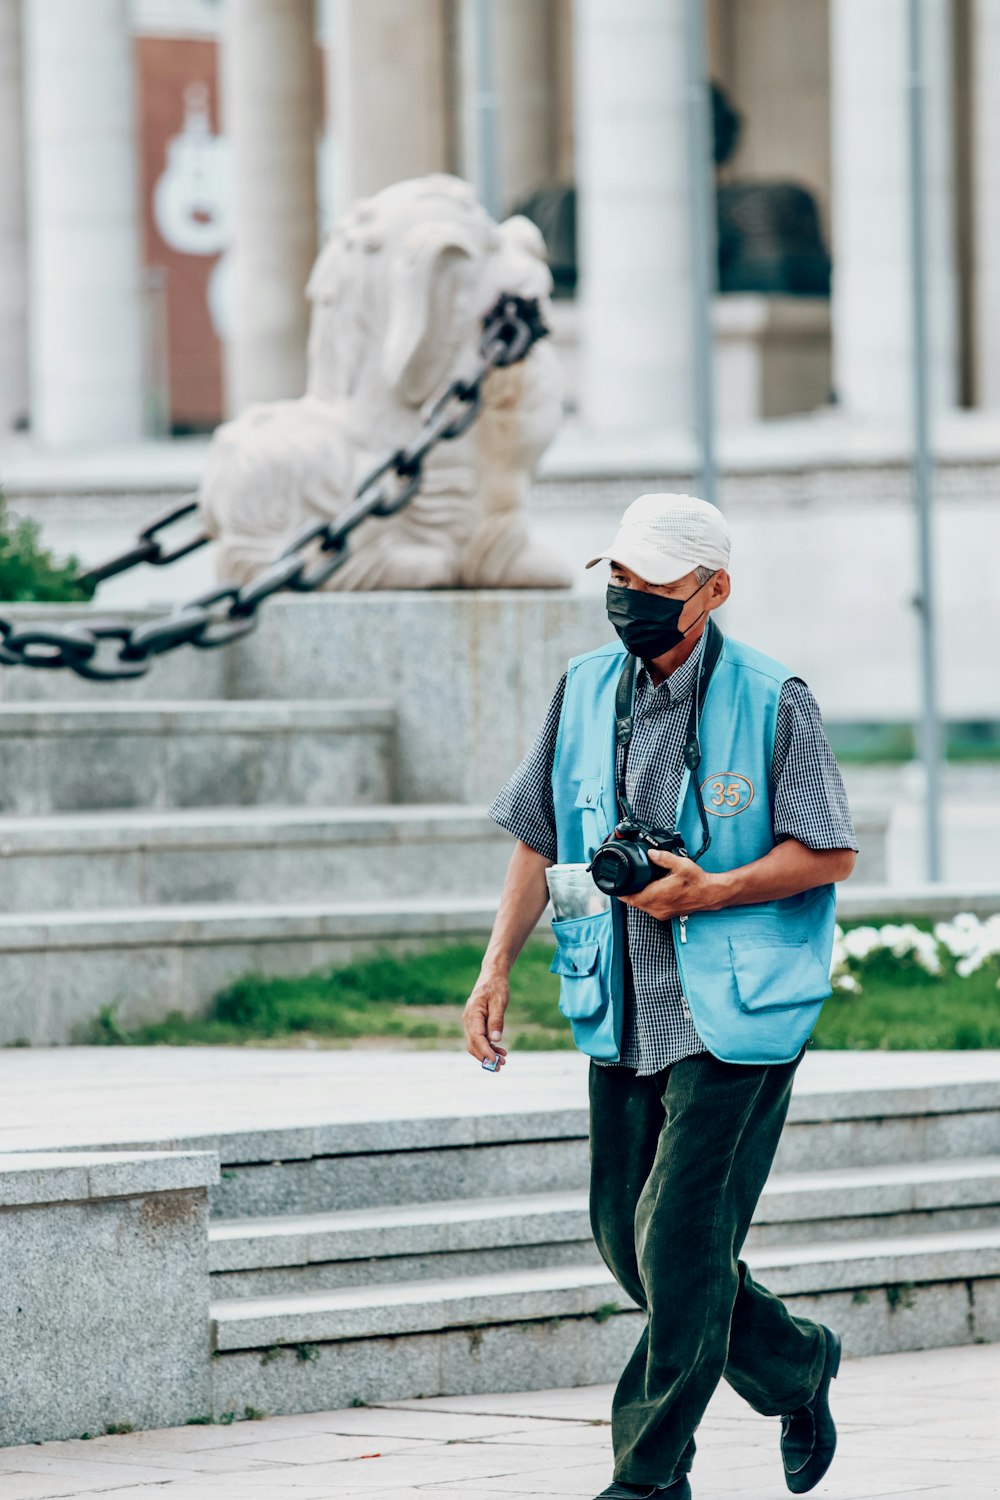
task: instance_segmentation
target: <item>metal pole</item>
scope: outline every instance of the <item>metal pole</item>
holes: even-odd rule
[[[933,477],[929,423],[929,378],[927,308],[927,257],[924,119],[926,80],[924,75],[921,0],[908,0],[908,94],[914,422],[913,480],[918,532],[919,585],[915,602],[920,618],[922,699],[921,752],[925,773],[926,862],[928,879],[933,882],[941,880],[941,735],[935,655],[935,612],[932,529]]]
[[[686,80],[685,96],[687,119],[689,195],[689,229],[693,287],[693,350],[695,422],[700,449],[700,491],[703,498],[717,505],[719,489],[715,439],[713,299],[717,283],[715,205],[710,96],[705,52],[703,0],[685,0]]]
[[[474,0],[474,23],[476,66],[476,87],[475,106],[480,201],[494,219],[499,219],[501,214],[498,146],[499,100],[494,88],[493,55],[493,29],[492,0]]]

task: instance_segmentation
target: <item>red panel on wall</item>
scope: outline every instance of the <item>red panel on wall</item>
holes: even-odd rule
[[[149,274],[147,338],[151,388],[168,384],[169,419],[174,431],[207,431],[221,419],[223,410],[221,328],[224,316],[226,263],[223,253],[228,242],[228,174],[225,142],[218,133],[217,45],[209,40],[152,36],[136,39],[139,91],[140,141],[145,265]]]

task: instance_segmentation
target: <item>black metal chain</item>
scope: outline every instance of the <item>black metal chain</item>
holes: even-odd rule
[[[152,658],[188,643],[203,650],[225,645],[255,629],[257,608],[271,595],[285,589],[308,593],[318,589],[347,561],[349,535],[365,518],[394,516],[410,503],[422,486],[424,461],[437,444],[461,437],[480,414],[483,383],[492,370],[517,364],[548,331],[541,319],[538,302],[503,293],[484,320],[478,368],[467,380],[455,379],[435,403],[414,439],[382,462],[362,480],[349,504],[333,520],[313,522],[299,531],[264,571],[242,587],[226,582],[178,605],[164,618],[131,625],[123,619],[90,620],[50,627],[20,626],[0,616],[0,664],[52,669],[65,667],[91,680],[132,679],[146,674]],[[77,581],[91,586],[145,562],[159,568],[186,556],[213,539],[205,532],[166,551],[159,533],[199,509],[198,494],[184,497],[140,531],[137,545],[81,575]],[[97,660],[101,641],[119,641],[116,655],[104,663]],[[304,549],[318,541],[320,558],[310,563]]]

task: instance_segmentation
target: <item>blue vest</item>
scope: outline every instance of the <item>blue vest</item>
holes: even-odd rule
[[[683,992],[699,1035],[713,1055],[732,1063],[767,1064],[793,1060],[806,1042],[831,991],[829,978],[836,910],[835,886],[829,883],[790,898],[671,919]],[[781,685],[793,674],[759,652],[727,637],[705,695],[700,722],[702,757],[697,786],[685,768],[679,794],[677,826],[689,850],[700,848],[701,828],[695,796],[702,796],[713,840],[701,863],[708,872],[721,872],[750,863],[773,849],[771,766]],[[570,661],[554,759],[552,778],[560,864],[587,861],[618,820],[615,786],[615,689],[627,654],[617,641]],[[570,1020],[577,1047],[594,1058],[611,1061],[620,1059],[624,1002],[625,911],[614,897],[609,911],[598,915],[552,922],[558,948],[550,969],[561,976],[560,1009]]]

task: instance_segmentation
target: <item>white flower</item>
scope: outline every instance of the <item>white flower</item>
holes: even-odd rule
[[[896,957],[912,956],[915,961],[929,973],[938,974],[941,970],[940,958],[936,939],[933,935],[918,928],[913,924],[904,924],[897,929],[892,951]]]
[[[862,926],[851,930],[845,934],[843,941],[846,952],[849,957],[858,961],[862,961],[883,945],[879,930],[871,926]]]
[[[833,981],[833,987],[838,990],[853,993],[861,993],[861,986],[858,980],[853,976],[849,974],[843,974],[836,977]]]
[[[880,930],[872,926],[859,927],[847,933],[843,941],[843,949],[846,957],[861,965],[873,954],[881,951],[890,953],[898,959],[910,957],[929,973],[938,974],[941,970],[940,954],[936,937],[911,923],[898,924],[886,923]]]
[[[934,935],[954,958],[961,958],[972,952],[979,946],[983,925],[978,917],[971,913],[959,913],[949,922],[940,922],[935,925]]]
[[[846,934],[844,944],[848,956],[861,964],[876,951],[887,951],[900,960],[910,956],[929,973],[937,974],[941,971],[940,957],[935,936],[918,928],[914,923],[895,924],[887,923],[880,930],[870,926],[860,927]]]
[[[961,913],[950,923],[940,923],[934,931],[942,943],[957,960],[955,973],[964,978],[976,972],[1000,954],[1000,915],[993,915],[984,922],[970,913]]]
[[[835,987],[848,990],[853,987],[840,981],[851,976],[847,972],[851,967],[863,969],[866,962],[877,953],[887,953],[897,960],[911,960],[931,975],[938,976],[942,974],[942,948],[955,960],[955,973],[965,979],[1000,957],[1000,912],[983,921],[973,914],[959,913],[951,922],[937,922],[932,933],[925,931],[912,922],[886,923],[880,928],[868,924],[843,933],[839,926],[835,933],[831,969],[831,980]]]

